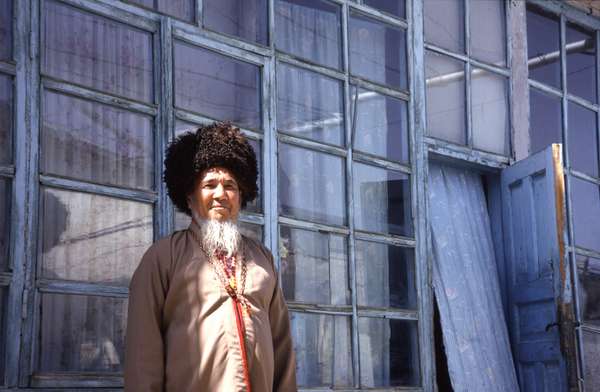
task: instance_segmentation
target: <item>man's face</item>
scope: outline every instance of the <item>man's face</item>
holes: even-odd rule
[[[196,184],[195,188],[189,197],[190,201],[190,208],[203,219],[208,219],[222,221],[230,220],[235,221],[239,214],[241,203],[241,194],[238,184],[233,175],[228,169],[221,167],[215,167],[207,170],[201,174],[201,178]]]

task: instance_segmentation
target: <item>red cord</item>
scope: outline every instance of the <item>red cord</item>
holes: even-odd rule
[[[234,312],[236,317],[237,330],[240,343],[242,357],[244,378],[247,389],[247,392],[251,392],[251,385],[250,381],[245,342],[244,335],[245,337],[245,331],[241,307],[241,303],[235,299],[232,298],[232,303],[234,308]]]

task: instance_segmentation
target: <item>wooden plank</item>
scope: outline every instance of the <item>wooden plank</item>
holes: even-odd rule
[[[509,16],[507,27],[509,32],[509,46],[511,54],[510,63],[511,71],[511,88],[510,92],[511,110],[511,125],[512,155],[516,160],[520,160],[528,156],[530,151],[529,118],[528,58],[527,50],[526,9],[526,2],[508,2]]]
[[[433,391],[437,390],[433,322],[433,297],[431,279],[432,261],[431,257],[432,253],[429,225],[429,216],[427,187],[428,177],[428,152],[425,139],[426,125],[426,110],[425,69],[424,58],[425,54],[423,1],[407,1],[407,13],[412,21],[412,29],[409,29],[407,38],[409,74],[413,76],[410,80],[411,96],[409,103],[409,121],[411,152],[413,172],[411,179],[412,206],[415,228],[415,239],[416,243],[415,254],[415,277],[419,307],[418,319],[419,343],[419,356],[421,383],[424,391]]]

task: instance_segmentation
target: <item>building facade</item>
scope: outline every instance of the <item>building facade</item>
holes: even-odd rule
[[[190,128],[216,120],[231,120],[249,137],[259,158],[260,196],[241,215],[243,232],[263,242],[275,255],[283,290],[290,307],[300,389],[397,390],[432,391],[441,386],[445,365],[435,332],[452,328],[438,320],[432,285],[433,247],[428,187],[430,163],[443,163],[479,173],[496,184],[505,170],[556,143],[561,143],[560,170],[565,185],[556,208],[564,224],[559,229],[561,275],[556,275],[556,326],[546,323],[541,328],[560,341],[565,389],[593,391],[600,389],[600,132],[599,17],[590,1],[416,0],[0,0],[0,363],[0,390],[121,388],[129,280],[146,248],[155,240],[187,226],[190,220],[173,209],[161,179],[164,150],[169,141]],[[504,253],[502,203],[491,187],[486,188],[503,307],[497,311],[511,321],[510,255]],[[544,379],[544,370],[522,367],[512,346],[522,390],[536,390],[527,381]]]

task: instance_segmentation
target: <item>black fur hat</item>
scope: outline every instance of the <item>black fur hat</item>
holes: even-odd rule
[[[177,137],[166,149],[165,168],[163,178],[167,186],[168,195],[179,211],[191,216],[191,211],[188,205],[187,198],[193,191],[199,175],[209,168],[220,166],[230,170],[238,183],[241,193],[241,204],[242,208],[255,199],[258,191],[257,184],[258,173],[256,156],[252,147],[239,129],[226,122],[218,122],[198,128],[196,131],[187,132]]]

